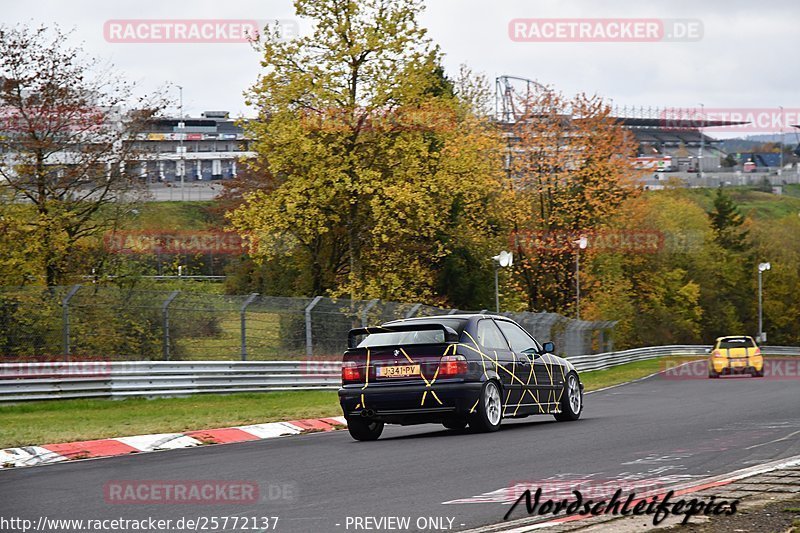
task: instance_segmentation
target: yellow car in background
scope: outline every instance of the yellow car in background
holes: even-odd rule
[[[709,378],[718,378],[722,375],[743,374],[749,374],[754,377],[764,377],[764,361],[760,349],[752,337],[746,336],[728,336],[717,338],[714,346],[710,351],[710,357],[708,363],[708,370]]]

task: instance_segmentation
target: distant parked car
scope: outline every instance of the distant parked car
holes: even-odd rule
[[[743,374],[749,374],[755,377],[763,377],[764,360],[760,350],[753,338],[748,336],[729,336],[717,338],[713,348],[707,351],[711,353],[708,363],[709,378],[718,378],[722,375]]]
[[[553,354],[554,347],[551,342],[541,344],[516,323],[505,317],[473,314],[440,316],[393,321],[378,327],[351,329],[342,366],[342,386],[339,390],[340,403],[352,437],[357,440],[375,440],[381,435],[385,423],[403,424],[440,423],[449,429],[460,430],[468,426],[479,431],[496,431],[504,418],[520,418],[536,414],[551,414],[559,421],[578,420],[583,408],[583,386],[573,364]]]

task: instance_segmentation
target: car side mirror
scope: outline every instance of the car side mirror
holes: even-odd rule
[[[555,351],[555,347],[553,342],[545,342],[543,345],[543,352],[546,353],[552,353]]]

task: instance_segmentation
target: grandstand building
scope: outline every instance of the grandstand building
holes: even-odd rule
[[[637,165],[641,168],[650,168],[646,163],[650,161],[661,161],[665,164],[651,166],[653,170],[666,171],[696,172],[700,170],[705,172],[718,170],[721,159],[728,155],[720,147],[721,142],[703,133],[701,129],[733,125],[733,122],[697,119],[665,119],[666,111],[654,110],[616,108],[613,115],[618,122],[633,133],[638,143],[638,154]]]
[[[742,122],[703,119],[702,110],[692,109],[628,107],[613,108],[611,115],[624,127],[633,133],[638,143],[638,156],[633,166],[658,172],[680,171],[685,172],[711,172],[719,170],[721,160],[727,156],[721,146],[721,142],[703,133],[703,129],[725,126],[742,125]],[[535,81],[513,76],[502,76],[496,79],[495,102],[496,119],[505,130],[510,148],[515,143],[513,125],[526,114],[525,109],[531,95],[538,91],[548,89]]]
[[[246,138],[243,129],[225,111],[206,111],[199,117],[162,117],[151,121],[146,131],[139,134],[132,142],[140,155],[138,169],[132,170],[149,183],[180,181],[182,173],[185,181],[206,181],[235,178],[238,173],[241,158],[253,157],[255,153],[250,150],[250,140]]]

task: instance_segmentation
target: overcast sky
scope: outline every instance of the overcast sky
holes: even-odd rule
[[[445,66],[452,74],[462,62],[492,78],[507,74],[535,79],[570,93],[581,91],[600,94],[620,105],[695,107],[701,102],[707,107],[800,107],[797,96],[800,80],[797,58],[800,45],[800,1],[790,0],[428,0],[421,20],[445,54]],[[116,19],[295,19],[291,0],[69,0],[4,1],[2,22],[55,23],[74,31],[75,42],[83,42],[87,53],[110,61],[146,91],[171,81],[184,86],[184,109],[193,115],[208,109],[231,111],[232,115],[249,114],[241,92],[255,80],[258,72],[258,56],[247,44],[158,44],[108,43],[102,34],[105,21]],[[607,43],[561,43],[513,42],[508,33],[509,20],[520,18],[595,18],[599,17],[697,19],[703,23],[703,39],[691,42]]]

